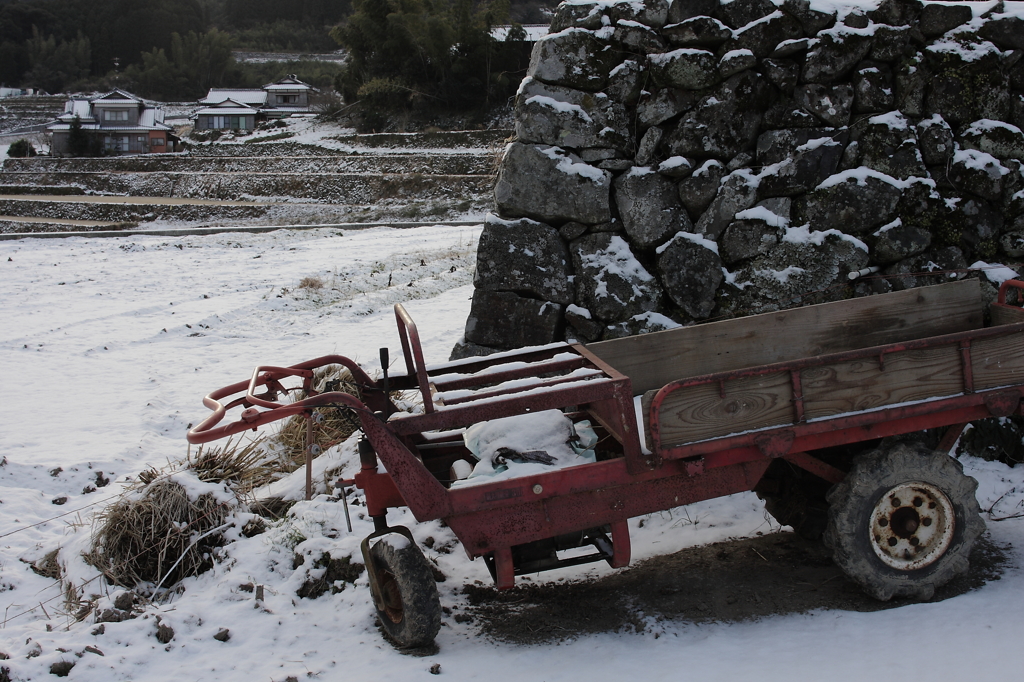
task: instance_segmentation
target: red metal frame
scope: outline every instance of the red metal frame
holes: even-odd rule
[[[882,364],[887,353],[952,344],[969,351],[971,340],[1024,331],[1023,323],[693,378],[668,384],[652,400],[650,430],[655,445],[653,454],[644,454],[640,446],[630,380],[579,345],[559,345],[426,368],[415,323],[401,305],[394,306],[408,374],[390,378],[391,389],[418,389],[424,400],[423,414],[386,416],[394,411],[382,388],[346,357],[327,356],[286,368],[258,367],[248,382],[240,382],[209,394],[203,403],[214,412],[187,435],[190,443],[206,442],[325,405],[339,405],[355,410],[372,449],[354,483],[365,492],[369,514],[383,525],[387,508],[407,506],[418,520],[442,519],[454,530],[470,558],[493,554],[497,587],[508,588],[515,582],[512,547],[583,530],[610,526],[614,551],[611,564],[619,567],[629,562],[627,518],[753,489],[774,457],[781,457],[829,481],[838,483],[844,473],[807,453],[817,449],[942,426],[952,426],[945,439],[950,447],[966,422],[994,415],[1020,414],[1024,384],[976,392],[966,371],[962,395],[807,421],[803,413],[799,370],[831,362],[876,357]],[[619,457],[536,475],[448,489],[426,467],[428,456],[416,446],[428,442],[458,451],[460,443],[431,437],[430,432],[456,429],[483,421],[547,409],[559,409],[589,416],[614,442]],[[727,380],[789,370],[795,394],[793,424],[680,445],[662,446],[657,408],[673,390],[715,382],[724,389]],[[314,395],[309,384],[313,369],[332,362],[347,366],[363,390],[364,402],[342,392]],[[275,401],[282,378],[301,377],[309,397],[287,405]],[[590,376],[573,381],[550,373],[588,369]],[[218,425],[232,407],[245,407],[237,422]],[[445,402],[444,391],[474,390],[478,392]],[[500,387],[503,381],[533,379],[530,386]],[[245,390],[245,395],[223,405],[221,400]],[[375,466],[378,457],[387,472]]]

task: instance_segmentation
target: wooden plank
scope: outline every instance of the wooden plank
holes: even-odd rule
[[[803,370],[801,375],[806,419],[827,417],[906,402],[959,394],[963,389],[960,353],[957,344],[942,347],[885,354],[883,370],[877,358],[869,358]]]
[[[589,344],[588,349],[632,380],[634,393],[641,394],[675,380],[701,375],[969,330],[982,327],[982,307],[979,283],[975,280],[965,280],[940,285],[810,306]]]
[[[675,391],[668,395],[660,408],[661,442],[663,446],[677,445],[765,427],[792,423],[794,418],[790,372],[778,372],[770,374],[725,381],[725,398],[721,397],[719,384],[705,384]],[[649,422],[650,400],[653,396],[653,391],[646,401],[645,418]]]
[[[1016,333],[1005,336],[978,340],[972,343],[971,354],[975,389],[980,390],[1024,382],[1024,333]]]
[[[992,324],[994,326],[1024,322],[1024,309],[1013,306],[999,305],[991,304],[990,308]]]

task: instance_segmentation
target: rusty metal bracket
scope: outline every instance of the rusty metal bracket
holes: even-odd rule
[[[986,394],[984,398],[985,405],[991,414],[996,417],[1006,417],[1011,415],[1018,409],[1020,402],[1020,394],[1017,392],[999,392]]]
[[[754,442],[764,456],[771,458],[776,458],[781,457],[789,453],[795,439],[795,432],[790,430],[781,430],[754,438]]]

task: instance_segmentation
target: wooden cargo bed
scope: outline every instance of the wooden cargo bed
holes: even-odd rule
[[[983,331],[983,306],[976,279],[741,318],[641,336],[592,344],[587,349],[632,379],[634,392],[643,394],[643,412],[649,449],[662,451],[732,435],[826,420],[842,415],[960,395],[1024,382],[1024,335],[992,329]],[[1021,321],[1017,310],[998,312],[996,322],[1011,323]]]

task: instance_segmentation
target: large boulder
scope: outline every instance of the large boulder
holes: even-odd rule
[[[858,113],[866,113],[883,112],[892,110],[894,101],[893,90],[893,80],[891,70],[885,65],[880,64],[861,68],[856,71],[853,79],[854,93],[854,111]]]
[[[842,141],[833,139],[833,135],[827,135],[809,141],[799,146],[786,158],[774,164],[764,167],[759,177],[758,195],[762,197],[774,197],[793,196],[809,191],[824,181],[835,173],[844,153],[844,145]],[[844,131],[835,135],[846,136]]]
[[[872,32],[869,28],[859,29],[844,25],[837,25],[836,27],[820,32],[818,45],[808,53],[802,72],[802,80],[807,83],[830,84],[850,72],[870,51],[872,43]]]
[[[770,15],[777,11],[776,5],[769,0],[731,0],[721,3],[717,8],[717,15],[722,21],[733,29],[737,29]]]
[[[658,249],[656,269],[669,298],[688,315],[695,319],[704,319],[709,317],[715,306],[715,295],[724,278],[717,243],[689,232],[679,232],[674,238]]]
[[[583,162],[579,157],[565,152],[559,148],[515,142],[508,145],[494,190],[495,202],[502,215],[509,217],[527,217],[543,222],[559,223],[573,221],[590,224],[608,222],[611,218],[610,196],[611,174]]]
[[[914,176],[922,177],[926,174],[924,163],[918,145],[915,127],[897,110],[888,113],[872,117],[867,121],[858,139],[858,149],[861,165],[901,180]]]
[[[564,327],[564,306],[552,302],[523,297],[511,292],[497,292],[477,289],[474,293],[470,313],[466,323],[465,340],[470,343],[488,347],[506,349],[551,343],[562,339]]]
[[[1000,14],[991,17],[987,22],[982,25],[978,34],[983,38],[990,41],[1004,50],[1019,50],[1024,49],[1024,19],[1018,14]]]
[[[954,137],[951,127],[940,115],[936,114],[929,118],[921,120],[917,125],[917,134],[919,146],[924,162],[927,166],[945,165],[954,152]],[[928,4],[925,8],[933,6]]]
[[[679,183],[678,190],[680,200],[692,217],[699,217],[706,211],[718,193],[721,181],[726,174],[725,165],[716,160],[708,160],[703,163],[686,178]]]
[[[928,75],[923,56],[920,52],[900,61],[895,73],[895,107],[907,116],[920,117],[924,115],[925,107],[925,97],[929,82]]]
[[[835,12],[826,12],[811,8],[810,0],[785,0],[781,6],[784,11],[798,20],[803,28],[806,35],[812,36],[834,24],[836,17]]]
[[[1011,159],[1024,160],[1024,133],[1016,126],[999,121],[984,119],[972,123],[960,136],[961,145],[969,149],[973,149],[987,153],[1001,160],[1007,160]]]
[[[779,244],[769,252],[750,261],[733,276],[739,291],[731,291],[731,307],[750,312],[762,312],[801,304],[808,295],[812,301],[840,299],[844,296],[842,289],[834,285],[846,282],[848,273],[864,268],[868,262],[867,246],[837,230],[813,231],[804,226],[788,228]]]
[[[474,285],[477,290],[498,291],[509,291],[561,304],[570,304],[574,299],[574,290],[570,283],[571,276],[569,253],[557,230],[547,225],[527,219],[505,220],[488,214],[479,240]]]
[[[585,235],[570,245],[575,269],[576,299],[579,305],[586,309],[596,318],[604,322],[620,322],[639,314],[656,310],[661,300],[661,290],[656,280],[636,258],[627,242],[619,235],[612,233],[597,233]]]
[[[591,2],[564,2],[558,5],[556,11],[549,28],[550,33],[557,33],[572,27],[594,30],[601,28],[604,16],[603,11],[608,4],[599,0]]]
[[[925,37],[932,38],[939,36],[972,20],[973,13],[969,3],[942,3],[934,2],[927,4],[922,8],[918,28]]]
[[[613,22],[621,23],[626,22],[636,22],[652,28],[661,28],[666,24],[669,13],[669,0],[632,0],[627,2],[618,2],[611,4],[608,8],[609,16]]]
[[[795,97],[796,104],[817,117],[830,126],[839,127],[844,126],[849,123],[854,98],[854,88],[848,84],[840,84],[833,86],[811,84],[796,88]]]
[[[609,73],[608,81],[604,92],[615,101],[624,104],[634,105],[640,97],[642,90],[642,80],[645,76],[645,72],[638,62],[632,59],[627,59],[613,68]]]
[[[628,114],[624,105],[614,101],[604,93],[593,93],[547,84],[532,78],[526,78],[520,88],[515,101],[516,136],[520,142],[545,144],[574,149],[597,147],[625,151],[632,146]]]
[[[732,30],[717,19],[709,16],[697,16],[665,27],[662,33],[673,46],[684,47],[716,48],[727,40],[732,37]],[[677,4],[682,4],[685,0],[677,0]]]
[[[560,32],[548,34],[537,41],[532,53],[527,75],[550,84],[588,91],[598,91],[606,84],[611,70],[619,62],[614,50],[605,50],[605,45],[597,39],[593,32],[582,28],[568,28]]]
[[[730,159],[740,153],[754,147],[760,127],[762,114],[770,102],[770,87],[761,75],[751,69],[731,77],[701,99],[697,106],[683,118],[668,138],[667,145],[672,154],[700,158]]]
[[[716,57],[713,52],[697,48],[682,48],[669,52],[650,56],[651,75],[655,83],[660,86],[694,90],[702,89],[715,85],[719,80]]]
[[[616,204],[625,230],[632,244],[641,249],[647,249],[659,245],[680,230],[692,231],[692,224],[679,199],[676,184],[650,168],[636,166],[616,179],[614,184]]]
[[[723,180],[714,199],[698,221],[695,228],[697,232],[711,239],[717,239],[738,213],[751,207],[756,203],[759,182],[759,178],[748,169],[742,169],[733,172]]]
[[[861,235],[872,231],[892,220],[902,192],[902,183],[894,178],[866,168],[860,167],[834,175],[809,193],[794,201],[795,221],[806,222],[817,230],[837,229],[849,235]]]
[[[756,160],[759,166],[767,166],[778,163],[796,153],[798,148],[813,140],[830,137],[844,146],[850,137],[848,131],[831,128],[819,128],[802,128],[769,130],[762,133],[758,138],[756,150]]]
[[[719,0],[673,0],[670,5],[667,18],[667,24],[672,25],[682,22],[694,17],[707,16],[713,15],[719,7]]]
[[[642,127],[646,127],[658,125],[694,108],[700,100],[696,92],[670,87],[654,91],[654,93],[646,92],[641,98],[637,106],[637,120]]]
[[[759,205],[749,209],[739,212],[718,240],[720,255],[723,262],[728,265],[769,253],[779,242],[789,223],[788,216],[779,215],[765,205]]]
[[[1002,195],[1004,177],[1010,174],[1010,170],[1001,164],[998,159],[990,154],[972,149],[964,149],[954,153],[949,170],[949,178],[955,186],[982,198],[992,201],[998,201]]]
[[[929,72],[929,86],[925,101],[925,115],[938,114],[953,125],[961,125],[980,119],[1006,120],[1010,113],[1011,103],[1008,79],[1000,63],[1000,49],[990,42],[981,40],[970,42],[949,38],[943,38],[933,43],[924,50],[925,61]]]
[[[759,59],[773,54],[779,43],[789,40],[794,40],[804,37],[803,31],[798,21],[792,17],[780,11],[775,11],[770,14],[754,21],[734,31],[732,40],[726,42],[726,49],[748,49]]]
[[[907,54],[913,30],[908,26],[896,26],[880,25],[876,27],[872,43],[872,47],[868,55],[869,59],[885,62],[894,62]]]
[[[874,261],[883,264],[890,264],[922,253],[930,247],[932,240],[931,232],[913,225],[904,225],[902,219],[898,218],[892,222],[883,226],[871,235],[872,239],[872,249],[871,254]]]

